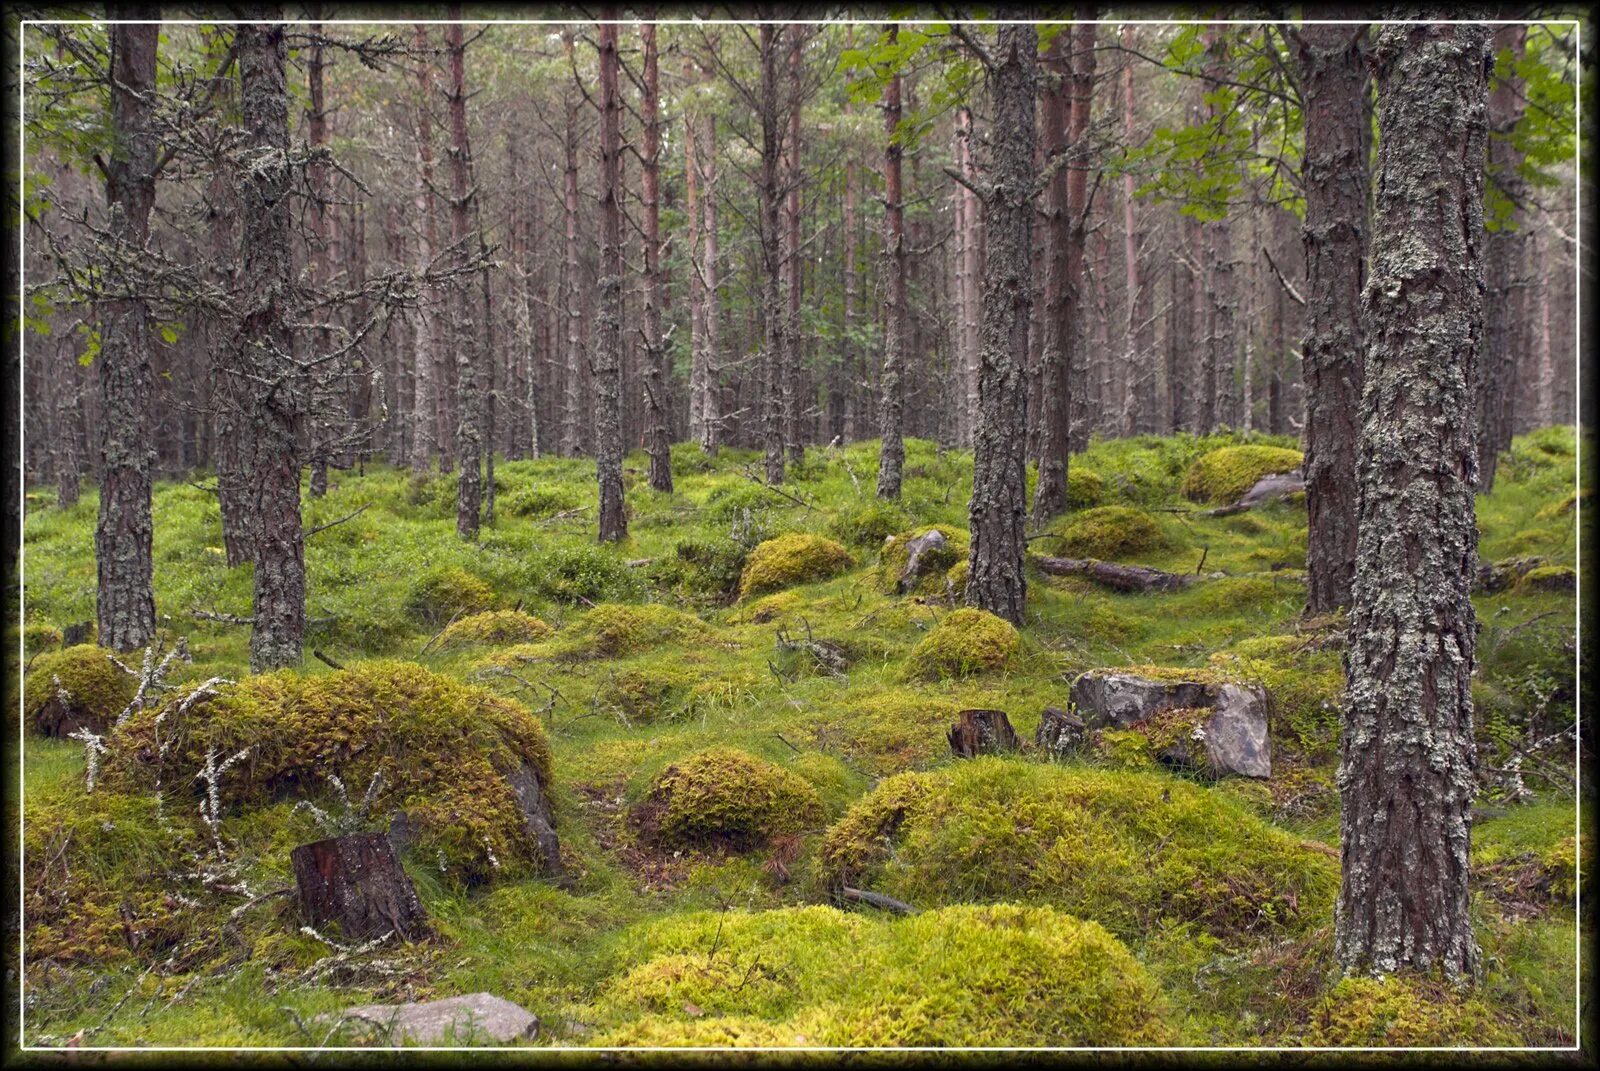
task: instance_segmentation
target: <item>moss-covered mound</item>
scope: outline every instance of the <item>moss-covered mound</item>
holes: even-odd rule
[[[593,608],[576,623],[564,629],[553,642],[557,654],[570,658],[604,658],[634,654],[668,643],[690,639],[708,639],[712,634],[711,627],[693,615],[661,604],[601,604]]]
[[[939,531],[946,541],[942,547],[925,551],[919,565],[919,575],[907,593],[943,594],[946,589],[946,572],[968,558],[970,543],[968,533],[953,526],[940,524],[919,527],[895,534],[892,541],[884,541],[879,572],[880,586],[885,592],[898,593],[898,583],[909,561],[908,543],[934,530]]]
[[[1269,475],[1289,472],[1302,466],[1304,456],[1297,450],[1260,445],[1221,447],[1204,454],[1195,460],[1185,476],[1182,487],[1183,494],[1193,501],[1220,504],[1236,502],[1262,478]]]
[[[634,809],[634,820],[645,840],[663,845],[696,846],[712,844],[741,849],[759,845],[778,835],[797,832],[822,820],[822,806],[814,788],[802,778],[768,761],[736,749],[718,747],[701,752],[668,766],[656,776],[645,799]]]
[[[99,734],[105,731],[133,698],[137,689],[137,680],[113,661],[110,652],[96,646],[83,644],[37,657],[29,669],[24,682],[24,713],[29,726],[45,735],[63,737],[83,729]]]
[[[789,533],[760,543],[750,553],[745,563],[740,585],[740,596],[746,597],[836,575],[851,566],[851,556],[842,545],[828,538],[808,533]]]
[[[1336,859],[1265,823],[1232,798],[1163,775],[1031,764],[1009,759],[979,759],[936,772],[904,774],[885,780],[827,832],[820,856],[827,881],[870,888],[924,907],[953,902],[1021,900],[1050,903],[1126,936],[1144,933],[1166,921],[1190,921],[1218,936],[1281,931],[1297,932],[1328,918],[1339,880]]]
[[[1067,507],[1070,511],[1085,510],[1101,505],[1106,495],[1105,481],[1099,473],[1093,470],[1075,464],[1068,467]]]
[[[1317,1008],[1305,1040],[1306,1045],[1337,1047],[1380,1047],[1489,1046],[1518,1044],[1517,1038],[1498,1021],[1492,1008],[1478,998],[1464,998],[1440,982],[1392,977],[1380,979],[1351,977],[1340,980]]]
[[[487,582],[459,568],[449,567],[429,572],[417,580],[412,588],[406,604],[407,613],[427,625],[440,626],[454,618],[478,614],[492,609],[495,601],[494,591]]]
[[[498,645],[534,642],[548,637],[554,630],[542,620],[517,610],[500,610],[480,613],[456,619],[440,634],[438,645],[443,648],[476,644],[491,644]]]
[[[1106,506],[1087,510],[1072,516],[1062,534],[1065,551],[1073,557],[1114,560],[1163,547],[1168,542],[1155,518],[1142,510],[1121,506]]]
[[[1007,668],[1020,649],[1020,639],[1016,629],[1004,619],[975,608],[962,608],[945,616],[928,636],[918,643],[906,659],[904,672],[907,679],[935,680],[951,677],[962,677]]]
[[[404,661],[372,661],[322,676],[302,677],[287,671],[249,677],[183,709],[181,693],[160,708],[135,714],[110,740],[104,784],[110,792],[147,793],[159,784],[169,791],[200,791],[196,776],[213,754],[219,763],[243,751],[245,756],[224,774],[218,786],[224,808],[233,812],[305,799],[336,810],[335,777],[356,800],[379,778],[368,813],[378,827],[400,814],[421,858],[442,861],[447,872],[474,882],[539,858],[513,783],[531,775],[544,790],[550,785],[551,757],[543,728],[535,716],[516,703]],[[171,813],[189,815],[194,806],[168,806]]]
[[[852,505],[838,513],[828,524],[828,533],[846,545],[868,548],[878,547],[888,537],[905,529],[911,519],[899,504],[874,497]]]
[[[1574,569],[1564,566],[1545,566],[1532,569],[1522,575],[1516,585],[1517,594],[1526,594],[1538,592],[1575,592],[1577,587],[1577,575]]]
[[[1165,1001],[1142,965],[1102,927],[1044,907],[959,905],[892,922],[815,906],[764,912],[699,913],[658,922],[634,937],[635,955],[641,962],[611,984],[602,999],[608,1013],[629,1023],[601,1037],[600,1044],[822,1046],[1123,1046],[1171,1042],[1174,1036],[1163,1020]]]

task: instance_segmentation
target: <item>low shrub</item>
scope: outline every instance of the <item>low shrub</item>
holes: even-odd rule
[[[962,608],[949,613],[911,652],[905,661],[904,674],[907,679],[935,680],[952,677],[962,677],[1005,669],[1020,651],[1020,638],[1015,627],[1003,619],[976,608]]]
[[[438,627],[455,617],[475,615],[493,609],[495,601],[494,591],[487,582],[460,568],[446,567],[429,571],[413,584],[406,606],[407,612],[414,618],[430,626]]]

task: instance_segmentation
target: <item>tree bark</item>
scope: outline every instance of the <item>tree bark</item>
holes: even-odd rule
[[[1349,685],[1342,726],[1340,762],[1342,881],[1335,914],[1336,956],[1353,973],[1441,970],[1448,978],[1470,978],[1480,965],[1469,909],[1469,849],[1475,758],[1471,681],[1477,625],[1469,591],[1475,572],[1473,374],[1482,331],[1482,195],[1485,170],[1486,26],[1435,23],[1383,26],[1374,51],[1380,139],[1370,277],[1363,295],[1368,356],[1358,466],[1358,546],[1345,661]]]
[[[985,252],[978,426],[975,441],[973,493],[969,508],[972,537],[967,602],[1018,624],[1022,621],[1026,587],[1024,571],[1026,494],[1024,452],[1026,401],[1023,375],[1027,360],[1029,320],[1032,303],[1030,274],[1032,195],[1035,182],[1035,106],[1037,31],[1031,24],[1002,25],[987,78],[993,119],[992,144],[983,209]]]
[[[781,33],[776,26],[764,22],[759,30],[761,157],[758,192],[762,260],[763,370],[762,430],[765,478],[769,484],[782,484],[785,474],[784,427],[785,416],[784,395],[787,315],[780,286],[783,261],[780,242],[781,174],[784,130],[777,70],[777,55]]]
[[[437,227],[433,180],[433,142],[431,111],[431,66],[425,57],[429,44],[426,24],[415,24],[413,46],[424,58],[417,64],[419,97],[416,122],[418,177],[414,201],[417,236],[417,267],[419,271],[428,269],[437,250]],[[429,472],[438,441],[436,432],[439,419],[438,386],[434,372],[436,341],[432,315],[428,308],[416,309],[414,320],[414,385],[412,469],[414,476],[421,478]]]
[[[785,143],[786,165],[784,170],[785,200],[784,284],[787,300],[782,354],[783,366],[783,402],[785,450],[790,463],[800,464],[804,457],[804,439],[800,381],[802,373],[800,315],[804,279],[800,231],[802,180],[801,142],[803,87],[802,55],[804,26],[790,22],[786,28],[788,36],[787,62],[789,91],[788,110],[788,135]]]
[[[1319,615],[1349,604],[1357,550],[1356,499],[1356,459],[1364,365],[1360,302],[1365,273],[1368,186],[1367,75],[1359,47],[1368,30],[1364,25],[1306,23],[1295,38],[1304,99],[1305,150],[1302,174],[1306,205],[1304,231],[1308,307],[1303,352],[1305,392],[1305,464],[1308,518],[1308,612]]]
[[[464,275],[452,280],[452,309],[455,320],[456,409],[457,421],[455,442],[458,471],[456,527],[462,539],[476,539],[479,530],[483,493],[482,459],[485,449],[481,424],[484,402],[479,367],[486,355],[480,356],[471,311],[470,283]],[[450,85],[448,99],[451,134],[450,152],[452,245],[455,249],[454,264],[463,270],[469,262],[472,231],[472,192],[470,172],[470,154],[465,106],[463,25],[458,21],[446,23],[445,32],[449,66]],[[449,7],[450,18],[459,18],[459,4]]]
[[[326,161],[318,154],[327,148],[327,117],[324,98],[324,56],[321,44],[312,43],[307,64],[309,108],[307,115],[307,139],[312,155],[306,167],[306,183],[311,199],[307,220],[309,231],[308,269],[313,286],[325,283],[329,275],[328,254],[330,227],[326,212],[328,178]],[[308,424],[310,473],[308,492],[311,498],[322,498],[327,492],[329,443],[337,433],[329,426],[327,410],[331,399],[314,396],[312,417]],[[312,335],[316,354],[329,350],[329,332],[319,328]],[[320,18],[321,4],[314,2],[309,6],[313,18]],[[321,22],[313,22],[310,28],[313,35],[321,36]]]
[[[97,572],[96,604],[99,644],[118,650],[130,650],[148,645],[154,635],[155,615],[152,581],[151,465],[155,457],[148,310],[142,297],[132,292],[100,304],[101,351],[96,362],[101,406],[101,486],[95,541]],[[107,164],[108,227],[119,257],[138,260],[149,238],[149,219],[155,198],[156,135],[153,126],[159,25],[123,23],[111,25],[112,124],[117,144]],[[128,11],[131,18],[159,18],[158,10]]]
[[[595,404],[596,471],[599,495],[599,541],[619,541],[627,536],[622,473],[623,448],[621,422],[622,294],[624,264],[621,228],[621,153],[617,23],[604,21],[598,28],[601,124],[601,277],[598,283],[599,313],[596,323],[597,338],[593,369]],[[606,8],[604,19],[619,18],[616,8]]]
[[[899,499],[904,461],[902,380],[906,329],[907,297],[904,213],[902,186],[902,147],[899,136],[901,113],[901,78],[896,71],[884,87],[884,166],[885,212],[884,216],[885,320],[884,353],[881,382],[880,421],[881,440],[877,492],[879,498]],[[898,41],[898,26],[890,23],[885,34],[891,47]]]
[[[659,65],[655,23],[645,20],[640,28],[643,44],[643,87],[639,109],[643,133],[642,178],[645,277],[644,342],[646,353],[645,398],[647,417],[646,439],[649,456],[649,484],[654,490],[669,493],[673,490],[668,419],[666,349],[662,326],[664,294],[661,260],[660,211],[660,174]],[[645,19],[653,18],[654,10],[648,10]]]
[[[564,168],[563,177],[564,237],[561,286],[564,341],[563,382],[560,452],[563,457],[576,457],[580,450],[582,351],[580,328],[578,237],[578,117],[579,99],[574,90],[569,89],[566,96],[563,135]],[[563,45],[570,67],[574,43],[571,30],[563,32]]]
[[[1152,348],[1150,316],[1150,293],[1141,272],[1140,256],[1141,238],[1136,216],[1136,179],[1131,170],[1123,175],[1123,241],[1126,316],[1124,334],[1124,359],[1128,384],[1120,423],[1122,434],[1135,435],[1155,430],[1156,402],[1154,367],[1149,366]],[[1136,145],[1136,104],[1133,74],[1133,58],[1128,56],[1121,69],[1122,99],[1122,127],[1124,148]],[[1132,25],[1124,25],[1121,34],[1123,47],[1131,50],[1135,45]]]
[[[387,833],[371,832],[336,837],[293,848],[290,856],[301,910],[309,925],[323,927],[336,924],[347,939],[357,941],[373,940],[390,932],[404,940],[415,940],[427,931],[427,916],[413,885],[402,866]]]
[[[1055,169],[1048,186],[1044,305],[1040,319],[1042,335],[1039,353],[1039,445],[1038,478],[1033,505],[1033,519],[1037,525],[1065,511],[1072,414],[1072,341],[1075,330],[1076,265],[1081,267],[1081,235],[1073,235],[1077,136],[1077,105],[1071,33],[1064,31],[1055,36],[1045,60],[1048,84],[1042,95],[1043,148],[1047,165]]]

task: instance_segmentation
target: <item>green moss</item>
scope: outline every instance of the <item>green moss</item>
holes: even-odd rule
[[[24,682],[24,714],[30,727],[48,735],[65,736],[82,728],[102,734],[135,696],[137,680],[113,662],[111,653],[96,646],[84,644],[39,656],[29,669]]]
[[[966,531],[950,525],[939,524],[920,527],[894,534],[892,542],[884,542],[879,571],[880,588],[888,593],[897,593],[899,580],[909,560],[908,545],[910,541],[934,530],[941,532],[946,541],[944,547],[924,555],[925,567],[908,593],[943,595],[946,589],[945,580],[947,571],[968,558],[970,541]]]
[[[1565,496],[1540,508],[1534,516],[1539,520],[1552,520],[1559,519],[1574,512],[1580,501],[1587,501],[1589,494],[1588,488],[1580,492],[1575,491]]]
[[[978,759],[938,772],[903,774],[884,781],[828,831],[821,850],[821,867],[828,882],[872,888],[923,907],[962,901],[1041,900],[1103,924],[1114,933],[1136,936],[1165,919],[1186,919],[1219,936],[1301,931],[1328,920],[1338,880],[1336,861],[1263,822],[1235,800],[1196,785],[1161,775],[1026,763],[1016,760]]]
[[[828,524],[828,533],[848,546],[874,548],[882,544],[886,538],[904,530],[911,521],[904,508],[897,503],[872,498],[852,505],[839,513]]]
[[[823,811],[816,791],[807,781],[776,765],[742,751],[720,747],[704,751],[670,765],[655,778],[645,799],[634,810],[635,821],[646,840],[665,845],[695,846],[715,843],[741,849],[759,845],[778,835],[798,832],[821,820]]]
[[[442,861],[446,873],[477,882],[500,870],[514,872],[537,858],[509,779],[527,767],[545,787],[551,780],[551,754],[539,719],[514,702],[406,662],[372,661],[329,674],[303,678],[287,671],[250,677],[182,710],[178,694],[159,709],[136,714],[110,739],[104,784],[112,792],[145,793],[160,785],[187,792],[211,752],[221,760],[245,750],[248,754],[221,781],[222,799],[231,811],[301,799],[320,799],[325,809],[332,806],[334,776],[356,800],[381,776],[370,813],[381,827],[390,814],[403,813],[421,859]],[[191,815],[192,804],[168,811]]]
[[[708,640],[712,635],[711,627],[693,615],[660,604],[602,604],[593,608],[577,622],[559,632],[553,644],[556,654],[570,658],[604,658],[639,653],[667,643],[689,640]]]
[[[1106,506],[1092,509],[1071,516],[1063,532],[1064,550],[1073,557],[1114,560],[1127,556],[1161,548],[1168,543],[1155,518],[1141,510],[1124,506]]]
[[[1310,636],[1276,635],[1243,640],[1210,657],[1210,665],[1240,680],[1260,684],[1268,694],[1271,710],[1270,724],[1275,739],[1311,758],[1331,760],[1337,756],[1339,721],[1344,682],[1340,651],[1318,646]]]
[[[946,573],[947,588],[959,599],[965,594],[970,568],[970,560],[964,559],[953,564]]]
[[[494,591],[487,582],[460,568],[448,567],[434,570],[424,575],[413,585],[406,605],[409,614],[426,624],[434,626],[442,625],[453,617],[469,616],[485,612],[493,608],[495,601]]]
[[[976,608],[961,608],[945,616],[928,636],[915,647],[905,661],[904,674],[907,679],[934,680],[996,671],[1006,668],[1020,651],[1020,639],[1016,629],[1009,622]]]
[[[1182,493],[1193,501],[1226,504],[1236,501],[1252,488],[1260,479],[1268,475],[1288,472],[1302,466],[1304,456],[1297,450],[1258,445],[1226,447],[1208,452],[1196,459],[1183,480]]]
[[[1152,978],[1116,939],[1099,926],[1043,907],[960,905],[897,921],[870,919],[819,906],[764,912],[705,913],[655,924],[637,939],[643,960],[608,987],[603,1002],[613,1015],[634,1020],[600,1039],[602,1044],[833,1046],[1133,1045],[1171,1042],[1173,1033],[1163,1020],[1168,1008]]]
[[[1269,579],[1262,577],[1223,577],[1194,584],[1170,602],[1176,610],[1199,616],[1214,617],[1235,614],[1262,606],[1278,599],[1303,600],[1303,590],[1300,585],[1286,579]]]
[[[1086,510],[1100,505],[1106,496],[1105,481],[1096,471],[1074,464],[1069,466],[1068,473],[1067,506],[1070,511]]]
[[[559,486],[537,486],[517,490],[496,498],[496,512],[507,517],[534,519],[543,519],[575,508],[582,504],[578,495],[570,488]]]
[[[899,688],[866,693],[853,692],[817,711],[815,729],[820,740],[838,738],[853,759],[875,774],[895,773],[926,764],[949,752],[944,733],[962,707],[945,693]]]
[[[1516,586],[1517,594],[1525,594],[1533,592],[1572,592],[1576,590],[1577,582],[1577,575],[1574,569],[1564,566],[1545,566],[1532,569],[1522,575]]]
[[[1316,1010],[1305,1040],[1307,1045],[1336,1047],[1379,1046],[1387,1047],[1482,1046],[1518,1044],[1518,1039],[1499,1022],[1493,1009],[1479,1000],[1462,996],[1438,982],[1398,977],[1378,979],[1349,977],[1338,982]]]
[[[542,620],[517,610],[499,610],[476,614],[456,619],[440,635],[438,645],[442,648],[473,644],[485,644],[502,645],[534,642],[548,637],[554,630]]]
[[[835,575],[851,566],[851,556],[844,547],[831,539],[806,533],[789,533],[761,543],[750,552],[745,564],[740,586],[741,597],[747,597]]]

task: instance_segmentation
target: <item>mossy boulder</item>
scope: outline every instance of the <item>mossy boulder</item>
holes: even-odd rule
[[[872,889],[923,907],[955,902],[1039,901],[1103,924],[1116,935],[1135,936],[1173,919],[1190,922],[1219,937],[1304,931],[1328,921],[1338,883],[1337,861],[1324,851],[1267,824],[1240,802],[1224,794],[1159,774],[1028,763],[1014,759],[979,758],[936,772],[902,774],[885,780],[828,831],[819,855],[826,882]]]
[[[920,593],[942,595],[946,591],[945,578],[946,571],[968,558],[970,542],[967,532],[949,525],[931,525],[900,532],[883,541],[879,574],[880,586],[885,592],[901,594]],[[914,553],[917,557],[915,575],[907,576],[907,567]]]
[[[437,641],[441,649],[475,644],[500,645],[535,642],[550,636],[554,631],[550,625],[533,616],[517,610],[499,610],[475,614],[457,619],[447,626]]]
[[[1518,594],[1549,592],[1568,593],[1576,591],[1577,577],[1575,570],[1565,566],[1542,566],[1530,570],[1523,574],[1516,584],[1516,590]]]
[[[407,613],[423,623],[435,627],[443,625],[452,619],[482,613],[492,609],[495,602],[495,592],[487,582],[460,568],[448,567],[425,573],[412,587],[406,605]]]
[[[718,845],[741,850],[766,843],[774,836],[798,832],[822,820],[822,806],[814,788],[804,779],[768,761],[736,749],[717,747],[690,756],[664,768],[654,779],[646,797],[634,810],[634,819],[644,839],[652,843],[685,847]]]
[[[1275,737],[1311,759],[1333,759],[1337,754],[1340,712],[1344,686],[1341,652],[1309,635],[1270,635],[1243,640],[1211,656],[1210,667],[1239,680],[1258,683],[1268,691],[1272,708],[1272,729]]]
[[[137,690],[137,680],[113,661],[111,652],[93,645],[83,644],[39,656],[28,670],[24,683],[24,713],[29,726],[46,736],[65,737],[81,730],[103,734],[133,698]]]
[[[137,712],[109,741],[103,784],[112,793],[149,793],[159,784],[169,791],[201,791],[195,776],[213,754],[219,761],[244,753],[219,784],[223,805],[231,814],[309,799],[334,809],[336,777],[357,800],[377,781],[368,815],[380,827],[397,817],[419,858],[441,863],[446,873],[470,881],[483,881],[497,873],[550,868],[550,814],[551,754],[540,720],[519,704],[407,662],[373,660],[325,675],[305,677],[286,671],[249,677],[185,706],[186,693],[174,693],[161,708]],[[191,805],[169,806],[170,814],[192,814]]]
[[[1304,1041],[1307,1045],[1337,1047],[1470,1047],[1519,1044],[1519,1039],[1498,1020],[1492,1008],[1481,1000],[1461,995],[1440,981],[1393,976],[1385,978],[1346,977],[1338,982],[1316,1009]]]
[[[1175,1036],[1164,1020],[1167,1004],[1147,970],[1104,928],[1045,907],[957,905],[901,920],[882,920],[815,906],[760,912],[703,912],[654,923],[632,938],[632,955],[640,961],[607,986],[601,1004],[610,1016],[627,1022],[602,1037],[605,1044],[776,1046],[1116,1046],[1170,1043]]]
[[[1287,473],[1300,468],[1303,463],[1303,454],[1298,450],[1262,445],[1227,446],[1207,452],[1195,460],[1185,476],[1181,492],[1192,501],[1216,504],[1229,504],[1241,498],[1260,480],[1266,476]]]
[[[964,595],[970,571],[970,560],[962,559],[950,567],[946,574],[947,589],[958,599]]]
[[[1062,533],[1064,550],[1072,557],[1115,560],[1167,546],[1167,539],[1155,518],[1142,510],[1124,506],[1103,506],[1070,516]]]
[[[849,553],[841,544],[825,537],[807,533],[788,533],[761,543],[752,550],[746,560],[740,584],[740,597],[747,597],[833,576],[849,568],[852,563]]]
[[[949,613],[911,652],[905,661],[904,672],[907,679],[935,680],[953,677],[963,677],[1005,669],[1020,652],[1020,637],[1014,626],[997,616],[975,608],[963,608]]]
[[[562,630],[553,642],[557,654],[569,658],[604,658],[635,654],[669,643],[687,640],[709,640],[713,634],[712,628],[699,618],[674,608],[658,604],[601,604],[592,609],[574,624]]]

